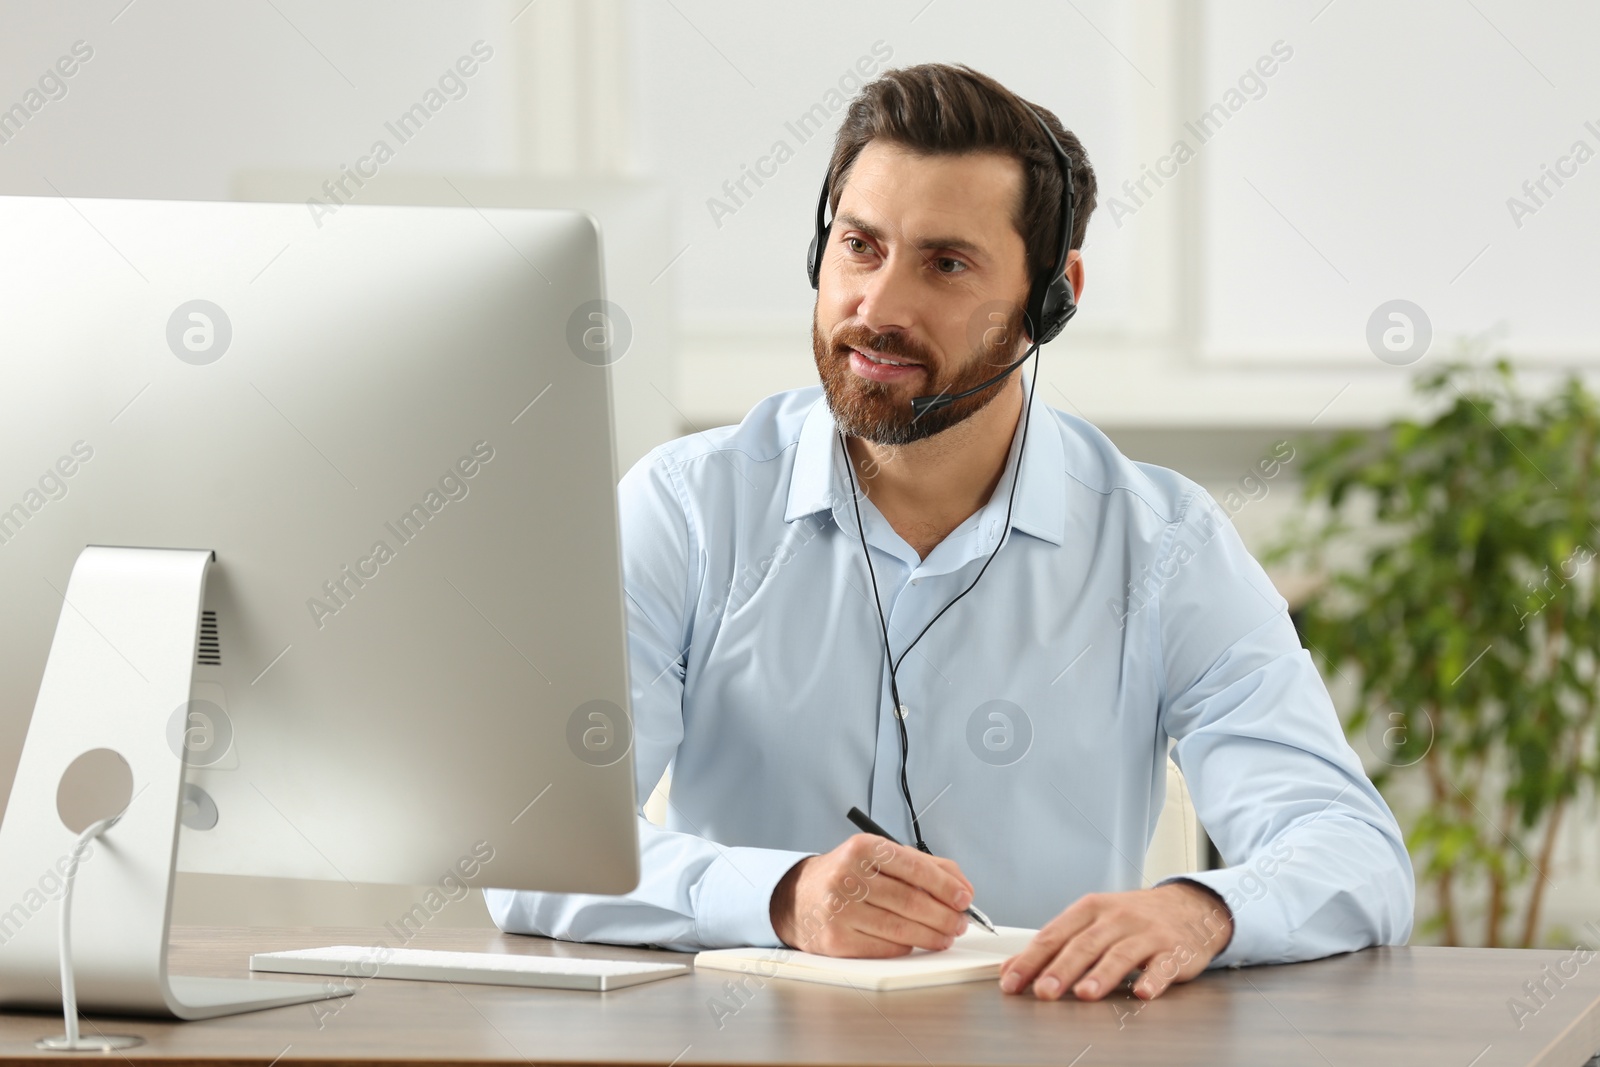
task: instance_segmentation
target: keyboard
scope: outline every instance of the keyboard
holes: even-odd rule
[[[249,966],[252,971],[319,975],[365,979],[375,978],[472,983],[603,992],[689,973],[689,964],[416,949],[387,949],[371,946],[333,946],[321,948],[252,954]]]

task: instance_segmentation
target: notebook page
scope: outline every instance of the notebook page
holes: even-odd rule
[[[914,950],[908,955],[884,959],[856,959],[832,957],[784,948],[744,948],[712,950],[696,954],[696,966],[778,976],[821,979],[824,975],[855,982],[871,983],[879,979],[927,977],[959,973],[983,973],[992,968],[996,974],[999,963],[1025,948],[1037,930],[998,926],[996,935],[972,926],[950,949],[939,951]]]

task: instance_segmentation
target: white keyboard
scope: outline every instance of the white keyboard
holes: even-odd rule
[[[322,948],[253,954],[250,959],[251,971],[322,975],[339,977],[403,979],[597,991],[606,991],[689,973],[691,965],[685,964],[512,954],[411,949],[386,949],[370,946],[335,946]]]

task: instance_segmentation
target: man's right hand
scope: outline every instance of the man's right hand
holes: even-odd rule
[[[974,898],[974,889],[953,860],[935,857],[871,834],[856,834],[830,852],[801,860],[785,874],[772,893],[769,912],[774,930],[784,944],[808,952],[835,957],[878,958],[905,955],[915,948],[938,950],[948,948],[969,923],[964,913]]]

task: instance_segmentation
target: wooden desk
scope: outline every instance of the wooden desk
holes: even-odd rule
[[[742,1064],[1033,1064],[1080,1067],[1102,1064],[1438,1065],[1469,1067],[1530,1064],[1575,1067],[1600,1048],[1600,954],[1590,960],[1519,1027],[1506,1003],[1571,952],[1416,948],[1371,950],[1311,963],[1211,973],[1146,1005],[1122,993],[1107,1002],[1037,1002],[1031,997],[1005,997],[992,982],[879,994],[773,979],[737,998],[728,993],[733,974],[706,972],[603,994],[390,980],[369,982],[352,998],[193,1023],[94,1018],[86,1029],[139,1033],[148,1043],[127,1053],[128,1060],[187,1064],[393,1063]],[[244,976],[249,952],[343,943],[377,944],[380,932],[371,929],[267,930],[179,928],[171,957],[175,973]],[[683,959],[675,954],[554,942],[474,930],[426,930],[410,946],[563,955]],[[35,1037],[61,1031],[60,1015],[0,1013],[0,1060],[71,1058],[32,1049]],[[715,1001],[733,1011],[713,1013]]]

